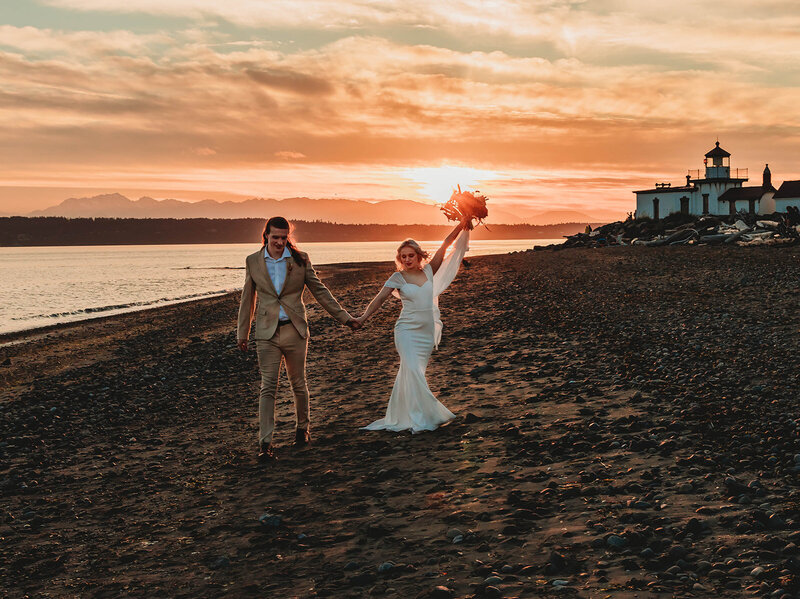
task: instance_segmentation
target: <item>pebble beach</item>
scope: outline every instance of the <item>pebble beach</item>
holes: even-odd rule
[[[639,247],[526,252],[470,258],[440,302],[445,332],[428,368],[429,387],[458,417],[437,431],[417,435],[358,430],[383,415],[398,364],[391,335],[400,304],[393,300],[358,333],[339,325],[309,298],[310,339],[308,361],[313,443],[307,450],[293,451],[294,421],[291,392],[282,374],[276,425],[277,464],[257,463],[257,356],[236,350],[237,294],[0,337],[0,597],[343,597],[464,598],[525,597],[800,597],[800,247]],[[392,271],[390,262],[318,267],[320,275],[345,308],[358,316]]]

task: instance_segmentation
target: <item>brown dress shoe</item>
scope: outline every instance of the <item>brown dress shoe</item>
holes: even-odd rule
[[[270,443],[268,444],[260,444],[260,450],[257,457],[259,462],[272,462],[277,461],[277,457],[274,450],[274,446]]]
[[[310,430],[296,429],[295,441],[293,445],[296,447],[304,447],[309,445],[311,441]]]

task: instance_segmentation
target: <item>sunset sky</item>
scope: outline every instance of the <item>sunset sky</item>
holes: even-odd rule
[[[731,166],[750,168],[751,182],[759,182],[764,163],[769,163],[775,183],[800,177],[800,5],[793,1],[655,2],[612,0],[377,1],[199,0],[13,0],[0,5],[0,213],[19,214],[52,205],[69,196],[119,192],[135,197],[218,200],[293,196],[383,199],[445,200],[451,185],[475,186],[496,202],[524,210],[573,209],[604,217],[634,210],[634,191],[659,181],[682,182],[688,168],[697,169],[717,138],[732,155]]]

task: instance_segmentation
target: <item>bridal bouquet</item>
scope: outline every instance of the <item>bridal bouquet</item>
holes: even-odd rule
[[[459,185],[456,192],[455,190],[450,198],[441,208],[448,220],[453,221],[460,221],[465,218],[470,218],[468,229],[473,230],[472,219],[476,219],[480,224],[488,215],[488,211],[486,205],[488,199],[477,191],[473,192],[467,191],[462,192]]]

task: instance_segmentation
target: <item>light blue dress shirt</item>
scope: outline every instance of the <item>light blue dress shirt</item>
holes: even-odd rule
[[[270,256],[266,247],[264,253],[265,263],[276,293],[280,294],[286,279],[287,271],[287,266],[286,259],[291,257],[291,252],[287,246],[280,258],[276,260]],[[281,305],[279,312],[279,320],[284,321],[289,319]]]

